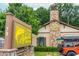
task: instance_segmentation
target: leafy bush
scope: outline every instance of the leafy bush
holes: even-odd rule
[[[44,52],[53,52],[58,51],[58,48],[56,47],[35,47],[34,49],[35,51]]]

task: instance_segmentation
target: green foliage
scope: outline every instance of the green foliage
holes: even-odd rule
[[[5,12],[0,11],[0,37],[4,37],[5,33]]]
[[[34,49],[35,51],[44,52],[53,52],[58,51],[58,48],[56,47],[35,47]]]
[[[24,22],[25,22],[30,25],[32,26],[32,32],[36,34],[37,34],[38,28],[39,30],[40,23],[39,19],[33,9],[33,8],[27,6],[23,4],[13,3],[14,4],[9,4],[8,10],[7,11],[11,12],[18,18]]]
[[[50,10],[49,9],[51,8],[47,9],[43,7],[40,7],[36,9],[38,10],[33,10],[33,8],[32,7],[28,7],[28,6],[21,3],[10,3],[6,11],[8,12],[12,12],[13,14],[14,15],[21,20],[26,23],[32,26],[32,32],[35,34],[37,34],[38,31],[41,26],[50,20]],[[58,8],[59,12],[59,16],[60,20],[66,23],[74,26],[79,27],[79,6],[75,5],[71,3],[56,3],[56,7]],[[0,36],[4,36],[5,30],[5,11],[2,12],[0,9]]]
[[[79,6],[75,5],[71,3],[57,3],[56,6],[58,8],[59,12],[59,16],[60,20],[68,24],[79,27]]]
[[[40,20],[41,24],[42,25],[49,21],[50,19],[50,11],[43,7],[40,7],[36,10],[37,16]]]
[[[49,21],[49,16],[50,18],[49,11],[48,10],[42,7],[41,7],[36,10],[32,10],[34,9],[23,4],[13,3],[11,5],[10,3],[7,11],[12,12],[16,17],[30,25],[32,25],[32,32],[36,34],[37,34],[38,30],[40,27],[42,25]]]

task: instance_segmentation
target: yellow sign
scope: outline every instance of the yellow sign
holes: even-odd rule
[[[22,25],[18,23],[15,23],[14,32],[14,44],[13,44],[15,48],[20,47],[28,46],[31,45],[31,38],[32,40],[31,33],[31,29],[29,29],[29,28]]]

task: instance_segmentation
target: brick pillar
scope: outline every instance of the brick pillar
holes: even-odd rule
[[[59,34],[60,30],[60,24],[58,23],[59,19],[59,11],[56,9],[52,10],[50,12],[50,21],[52,21],[52,23],[50,23],[50,35],[51,41],[50,39],[51,45],[52,46],[57,46],[57,42],[56,41],[57,37],[59,37],[60,33]]]
[[[12,39],[13,31],[13,16],[9,11],[6,15],[6,20],[5,33],[5,38],[4,45],[4,49],[11,49],[12,47],[12,41],[13,37]]]

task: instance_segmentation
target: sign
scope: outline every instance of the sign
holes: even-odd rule
[[[31,29],[27,28],[29,27],[23,26],[23,25],[16,22],[14,24],[14,41],[13,46],[14,48],[27,46],[31,45],[31,41],[32,37],[30,36],[32,36],[31,31]]]

